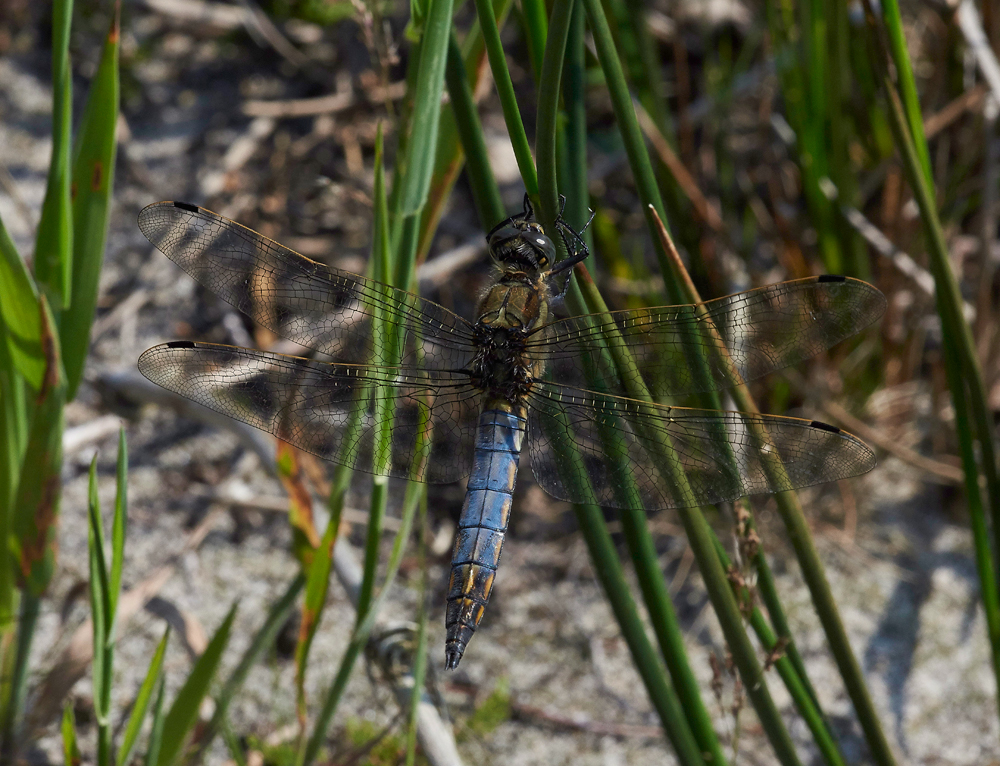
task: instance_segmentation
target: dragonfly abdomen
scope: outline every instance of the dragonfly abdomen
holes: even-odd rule
[[[453,558],[446,616],[446,668],[456,668],[468,643],[480,622],[491,593],[509,518],[521,449],[526,429],[527,410],[525,406],[495,400],[488,403],[479,417],[472,469],[460,518]]]

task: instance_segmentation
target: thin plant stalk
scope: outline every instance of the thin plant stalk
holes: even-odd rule
[[[537,200],[538,190],[538,181],[529,143],[524,128],[509,72],[497,25],[489,0],[476,0],[477,13],[486,44],[487,54],[517,163],[528,194],[533,199]]]
[[[684,508],[680,514],[718,617],[754,707],[780,761],[787,764],[799,763],[793,744],[768,690],[753,648],[743,628],[739,610],[712,544],[712,533],[700,511],[695,508]],[[603,70],[642,200],[649,200],[646,212],[651,231],[655,229],[655,220],[662,217],[662,203],[621,68],[599,0],[584,0],[599,59]],[[647,446],[663,459],[662,464],[674,485],[682,489],[688,485],[669,445],[661,444],[654,438]],[[577,276],[591,312],[604,312],[603,302],[589,278],[585,278],[586,270],[577,266]],[[620,338],[608,337],[609,344],[620,373],[630,368],[626,361],[628,354]],[[640,401],[651,401],[642,381],[630,377],[625,382],[632,397]],[[671,273],[671,264],[663,244],[654,239],[665,275]]]
[[[703,753],[709,754],[711,763],[721,765],[727,763],[710,717],[702,701],[699,686],[687,658],[682,632],[671,601],[637,490],[627,502],[631,509],[618,512],[646,606],[664,659],[668,667],[687,721]],[[584,9],[581,2],[576,2],[569,28],[566,84],[563,96],[569,116],[570,176],[575,180],[575,185],[567,190],[567,219],[580,230],[586,223],[586,129],[583,95]],[[582,296],[574,284],[568,299],[569,305],[578,312],[584,308]],[[620,450],[612,448],[606,451],[608,455],[620,454]],[[621,474],[627,476],[627,466],[621,466]],[[539,152],[540,159],[546,154]]]

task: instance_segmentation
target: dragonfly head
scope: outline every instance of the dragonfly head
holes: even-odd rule
[[[557,255],[554,243],[545,233],[541,225],[534,221],[527,220],[522,216],[515,216],[503,222],[492,230],[487,237],[489,253],[494,262],[505,271],[514,270],[532,273],[546,270],[554,263]]]

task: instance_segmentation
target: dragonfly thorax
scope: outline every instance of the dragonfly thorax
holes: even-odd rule
[[[523,328],[498,325],[482,320],[475,325],[474,338],[477,348],[477,353],[472,363],[470,377],[473,384],[485,392],[491,398],[499,398],[516,404],[529,392],[534,381],[533,364],[526,354],[527,334]]]

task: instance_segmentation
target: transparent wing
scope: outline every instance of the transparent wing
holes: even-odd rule
[[[378,307],[385,312],[389,322],[404,330],[404,362],[416,360],[418,344],[422,367],[429,369],[463,369],[473,355],[471,324],[439,305],[397,288],[315,262],[237,223],[202,208],[178,202],[160,202],[144,208],[138,216],[139,228],[149,241],[206,288],[274,333],[345,362],[386,364],[387,339],[373,332],[373,318]]]
[[[598,365],[604,384],[612,394],[626,394],[617,371],[601,361],[601,340],[609,330],[617,328],[631,353],[634,364],[654,396],[676,395],[725,388],[741,380],[749,381],[815,355],[863,329],[883,315],[886,303],[883,294],[869,284],[851,278],[824,276],[781,283],[694,305],[668,306],[573,317],[550,323],[528,341],[528,354],[547,363],[551,380],[573,387],[594,388],[586,373],[587,365]],[[700,353],[707,359],[707,371],[700,375],[690,362]]]
[[[445,484],[469,475],[481,394],[468,384],[467,375],[409,367],[379,368],[366,365],[334,364],[229,346],[181,341],[156,346],[144,352],[137,363],[141,373],[155,383],[221,413],[268,432],[322,458],[370,472],[377,396],[388,397],[394,417],[390,476],[407,477],[414,461],[417,436],[432,431],[425,481]],[[428,407],[429,418],[422,413],[421,402]]]
[[[588,502],[589,497],[578,489],[578,481],[589,482],[599,506],[634,507],[623,499],[632,482],[639,491],[639,506],[651,510],[731,501],[745,495],[772,493],[860,475],[876,466],[872,451],[854,436],[827,424],[794,418],[663,406],[538,381],[532,391],[527,438],[533,471],[538,484],[552,496],[573,502]],[[645,448],[654,439],[672,446],[675,468],[685,476],[691,493],[686,495],[662,452]],[[775,454],[783,461],[784,475],[767,468]],[[766,429],[767,439],[759,436]]]

